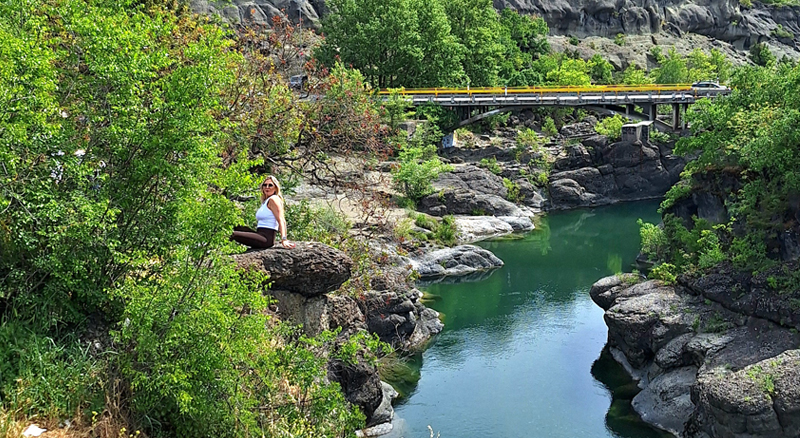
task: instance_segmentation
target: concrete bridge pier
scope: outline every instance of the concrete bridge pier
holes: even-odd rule
[[[681,111],[681,103],[672,103],[672,127],[673,131],[678,131],[682,128]]]
[[[682,113],[685,115],[687,112],[689,104],[687,103],[683,103],[681,104],[682,108]],[[685,117],[682,118],[681,129],[683,130],[688,128],[688,124],[685,118]]]
[[[652,121],[656,121],[657,119],[657,104],[642,104],[642,107],[643,111],[647,116],[648,120]]]

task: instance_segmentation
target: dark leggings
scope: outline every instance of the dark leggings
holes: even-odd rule
[[[232,240],[252,248],[271,248],[274,244],[276,230],[268,228],[261,227],[254,231],[251,228],[243,226],[236,226],[230,238]]]

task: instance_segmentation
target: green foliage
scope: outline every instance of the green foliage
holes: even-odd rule
[[[429,103],[416,107],[415,111],[418,118],[427,120],[439,129],[439,141],[442,137],[441,132],[451,127],[456,125],[458,121],[458,117],[452,109],[445,108],[435,103]]]
[[[336,211],[329,206],[315,207],[304,200],[299,203],[291,203],[286,206],[286,214],[287,222],[293,224],[290,231],[292,239],[302,241],[316,241],[334,246],[346,235],[351,226],[343,214]]]
[[[582,59],[566,59],[557,68],[548,72],[546,76],[548,81],[556,85],[579,86],[586,86],[591,84],[592,77],[589,75],[590,71],[591,65]]]
[[[598,134],[607,136],[609,139],[614,140],[621,138],[621,134],[622,126],[628,121],[623,116],[616,114],[614,116],[605,118],[598,122],[594,128]]]
[[[674,136],[673,136],[668,133],[660,131],[654,129],[649,132],[651,142],[654,142],[664,144],[668,143],[674,140]]]
[[[332,354],[333,357],[349,364],[354,365],[363,361],[373,366],[377,366],[379,358],[393,352],[390,345],[380,340],[377,334],[364,331],[360,331],[346,341],[336,345]]]
[[[570,36],[568,39],[569,44],[570,44],[574,46],[578,46],[580,41],[577,37],[573,36]]]
[[[772,29],[771,34],[773,36],[780,38],[792,39],[794,38],[794,34],[783,28],[782,24],[778,24],[776,28]]]
[[[549,116],[544,119],[542,126],[542,132],[551,137],[558,135],[558,130],[553,119]]]
[[[677,201],[689,196],[692,191],[692,186],[688,179],[684,178],[670,188],[666,194],[664,201],[662,201],[659,211],[662,212],[666,211],[672,207]]]
[[[396,186],[409,198],[413,200],[418,200],[434,192],[431,182],[436,179],[440,173],[452,170],[452,166],[443,164],[436,153],[436,147],[432,145],[421,147],[416,147],[409,145],[403,145],[399,152],[398,166],[392,170],[393,179]]]
[[[433,240],[445,246],[452,246],[456,244],[457,240],[457,228],[453,215],[446,215],[440,220],[422,213],[411,213],[411,216],[417,226],[431,231]]]
[[[105,400],[118,400],[127,417],[150,436],[343,436],[363,424],[363,416],[346,403],[338,385],[327,383],[323,341],[305,339],[293,329],[269,320],[263,277],[243,276],[230,262],[229,231],[243,216],[231,198],[251,194],[263,176],[249,173],[265,165],[263,157],[289,157],[301,133],[299,107],[282,78],[269,74],[243,46],[235,46],[228,32],[181,12],[138,8],[110,0],[10,1],[0,4],[0,319],[0,410],[17,409],[49,421],[84,414],[87,408],[103,412]],[[358,137],[360,147],[374,140],[374,131],[359,129],[378,113],[365,100],[356,72],[337,66],[327,85],[331,97],[350,108],[323,99],[312,104],[302,143],[309,147],[340,145]],[[107,351],[92,351],[78,338],[89,326],[98,331]],[[337,229],[336,221],[321,220],[316,229]],[[343,115],[365,116],[354,129]],[[268,120],[279,133],[265,131]],[[250,93],[258,82],[262,94]],[[305,213],[289,211],[293,220]]]
[[[589,61],[589,73],[592,79],[595,84],[611,84],[613,81],[613,73],[614,69],[612,64],[601,56],[602,55],[596,53]]]
[[[626,85],[644,85],[651,84],[652,80],[648,77],[645,71],[635,64],[631,63],[626,70],[623,72],[622,83]]]
[[[617,33],[619,34],[616,34],[614,39],[614,43],[620,46],[624,46],[626,43],[626,38],[625,34],[621,33]]]
[[[676,268],[671,264],[667,263],[663,263],[656,266],[650,271],[649,276],[651,278],[660,280],[667,284],[675,284],[677,279],[676,272]]]
[[[653,260],[664,260],[669,250],[668,246],[669,242],[664,232],[661,228],[654,224],[646,223],[639,219],[637,222],[640,228],[640,235],[642,252]]]
[[[457,232],[457,228],[454,217],[451,215],[445,215],[434,232],[434,238],[439,242],[447,246],[452,246],[456,244]]]
[[[498,14],[494,8],[491,0],[439,0],[443,6],[450,24],[452,34],[463,48],[464,58],[463,67],[466,78],[466,83],[472,86],[493,86],[499,84],[499,77],[500,65],[507,50],[503,40],[504,34]],[[427,5],[438,2],[423,2]]]
[[[338,60],[359,70],[372,85],[380,88],[405,86],[414,87],[454,85],[461,82],[465,72],[460,64],[466,52],[451,31],[451,25],[441,2],[423,2],[419,0],[333,0],[328,6],[332,11],[324,19],[322,24],[325,40],[315,53],[315,57],[324,65],[333,66]]]
[[[532,129],[526,128],[522,128],[517,134],[515,150],[514,150],[515,158],[518,162],[525,152],[541,152],[544,139]]]
[[[0,395],[5,407],[27,418],[32,418],[43,415],[58,418],[70,418],[82,409],[101,408],[104,402],[103,381],[105,377],[105,370],[102,364],[90,354],[88,346],[84,347],[76,340],[69,337],[57,341],[30,330],[22,324],[11,322],[5,322],[0,327]]]
[[[409,100],[401,95],[400,93],[402,89],[390,89],[390,94],[383,104],[385,119],[392,130],[396,130],[400,122],[408,118],[410,113],[408,111],[412,106]]]
[[[503,178],[503,185],[507,190],[507,194],[506,198],[512,202],[518,202],[522,201],[523,197],[520,193],[520,189],[518,183],[514,182],[507,178]]]
[[[479,166],[485,168],[494,174],[498,175],[502,173],[502,167],[498,163],[495,157],[489,158],[484,158],[479,161]]]
[[[775,55],[771,52],[766,44],[764,42],[755,44],[750,48],[749,53],[749,57],[751,61],[755,64],[759,66],[767,66],[775,63],[776,59]]]
[[[742,188],[732,195],[727,207],[733,218],[734,228],[746,231],[730,237],[729,259],[737,266],[758,269],[768,264],[769,255],[765,242],[785,228],[786,206],[800,188],[800,152],[797,147],[800,142],[800,103],[797,98],[800,70],[796,67],[776,65],[769,67],[746,67],[735,72],[730,83],[736,91],[728,98],[713,102],[704,102],[688,116],[695,135],[679,140],[675,151],[682,154],[698,154],[698,158],[689,164],[686,170],[687,174],[734,169],[742,178]]]

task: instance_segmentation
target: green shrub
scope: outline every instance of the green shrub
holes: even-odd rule
[[[558,130],[553,119],[549,116],[545,118],[545,119],[542,125],[542,132],[551,137],[558,135]]]
[[[502,173],[502,168],[498,163],[495,157],[485,158],[481,159],[479,163],[479,167],[485,168],[494,174],[498,175]]]
[[[626,38],[625,34],[621,33],[619,33],[615,35],[614,42],[616,45],[623,46],[626,44]]]
[[[577,37],[573,36],[570,36],[568,40],[569,44],[573,45],[574,46],[578,46],[580,41]]]
[[[446,246],[451,246],[456,243],[457,229],[453,215],[448,215],[443,217],[439,227],[435,230],[434,235],[435,239]]]
[[[656,225],[644,222],[639,218],[637,222],[640,228],[641,247],[643,253],[655,260],[663,260],[668,253],[668,240],[663,230]]]
[[[622,116],[617,114],[612,117],[606,117],[596,124],[594,128],[597,133],[606,136],[610,139],[615,140],[621,138],[621,134],[622,126],[626,123],[626,119]]]
[[[436,147],[432,145],[424,147],[414,147],[407,145],[400,148],[398,166],[392,169],[393,180],[397,188],[409,198],[416,201],[434,192],[432,183],[441,173],[451,171],[453,167],[442,163],[436,153]]]
[[[514,182],[507,178],[503,178],[503,184],[507,190],[507,199],[512,202],[518,202],[522,201],[523,197],[520,193],[520,189],[518,183]]]
[[[654,142],[664,144],[668,143],[673,140],[673,136],[667,133],[653,129],[650,132],[650,140]]]
[[[794,34],[783,28],[782,24],[778,24],[776,28],[772,29],[771,34],[773,36],[779,38],[783,38],[792,39],[794,38]]]
[[[667,284],[675,284],[677,277],[677,270],[675,266],[668,263],[664,263],[654,267],[650,272],[649,278],[661,280]]]

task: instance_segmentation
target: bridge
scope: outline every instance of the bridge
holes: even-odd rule
[[[651,120],[659,129],[676,131],[685,129],[686,125],[681,116],[690,105],[703,98],[713,98],[729,94],[731,90],[725,87],[701,87],[688,84],[676,84],[672,85],[642,85],[636,86],[618,85],[598,86],[522,87],[438,88],[398,89],[399,94],[409,100],[412,105],[417,106],[435,102],[441,106],[455,109],[460,121],[458,127],[464,126],[493,115],[511,111],[542,106],[557,107],[577,107],[605,114],[620,114],[632,120],[640,121]],[[672,105],[672,124],[669,125],[657,119],[658,105]],[[392,91],[382,90],[378,93],[383,96],[389,95]]]

